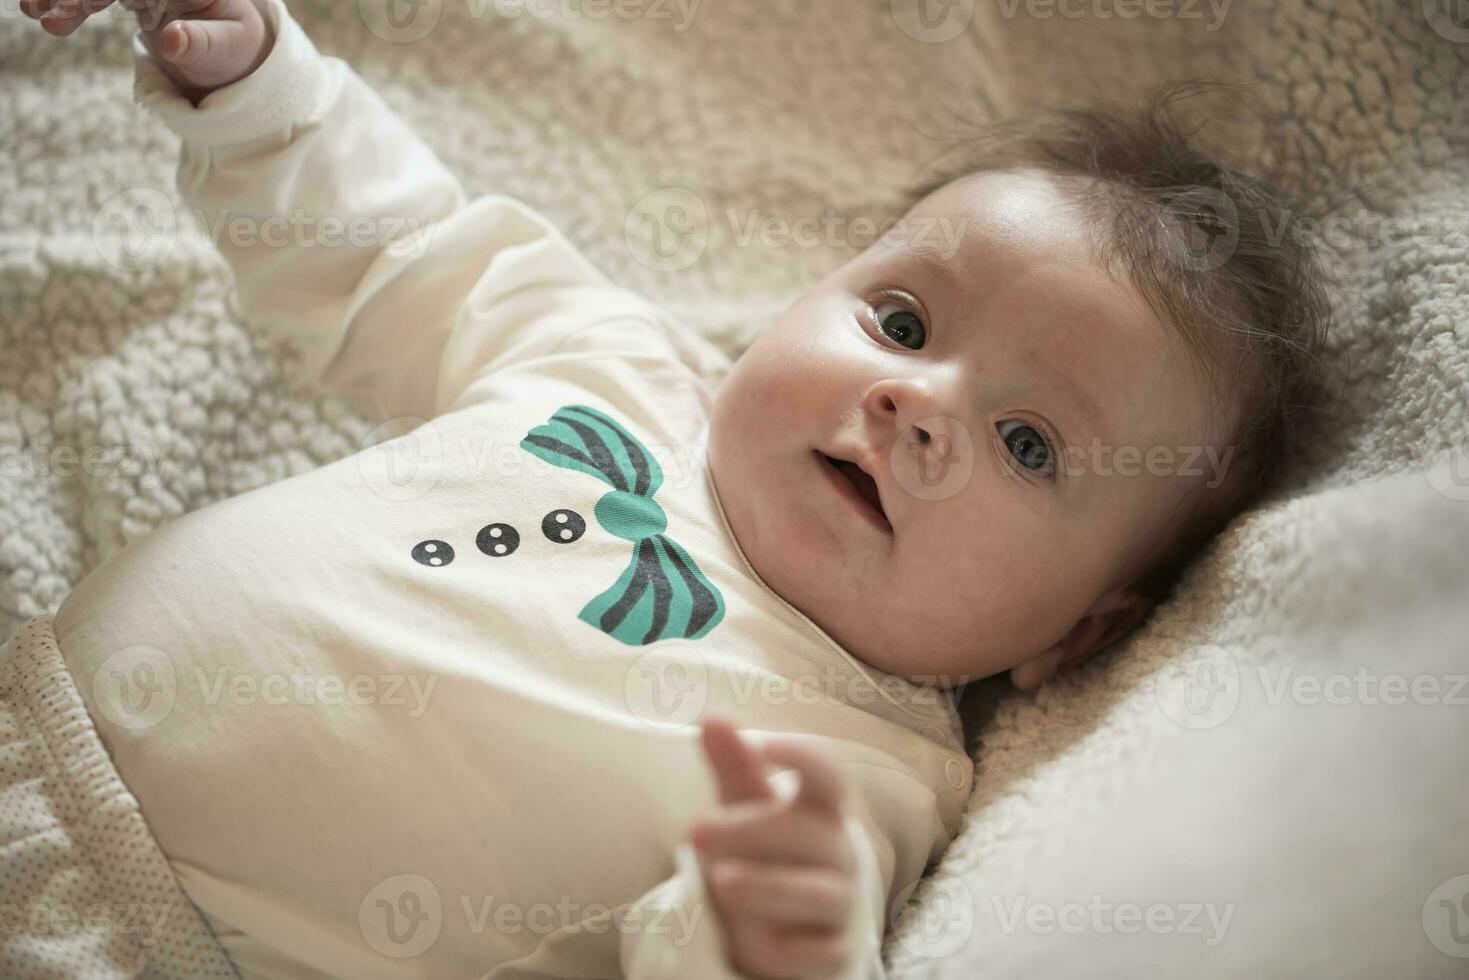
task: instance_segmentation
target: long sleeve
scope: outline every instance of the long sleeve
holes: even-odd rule
[[[160,117],[183,141],[177,184],[186,206],[233,270],[238,314],[252,326],[285,334],[302,353],[309,380],[376,418],[432,417],[450,409],[477,375],[547,350],[596,318],[658,321],[651,303],[612,284],[539,214],[515,199],[492,195],[467,203],[463,188],[424,142],[340,59],[322,57],[280,0],[263,0],[275,44],[265,62],[253,73],[191,105],[153,63],[135,34],[135,100]]]
[[[620,953],[625,980],[748,980],[729,966],[723,956],[718,915],[708,896],[695,849],[686,841],[675,850],[676,873],[639,898],[629,911]],[[844,822],[859,866],[858,894],[848,926],[847,942],[852,954],[848,969],[832,980],[886,980],[880,952],[886,921],[885,908],[892,875],[892,860],[880,861],[876,834],[870,823],[857,815],[849,815]]]

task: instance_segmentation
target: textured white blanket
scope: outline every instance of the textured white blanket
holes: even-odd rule
[[[1469,797],[1456,755],[1469,733],[1469,608],[1469,123],[1469,27],[1446,0],[1317,2],[936,0],[624,0],[433,0],[384,18],[385,0],[291,5],[320,48],[349,59],[478,192],[511,192],[548,214],[609,274],[666,304],[733,353],[806,284],[864,246],[938,147],[955,109],[974,116],[1064,97],[1119,96],[1179,74],[1253,80],[1265,124],[1230,106],[1205,132],[1235,163],[1276,165],[1328,238],[1339,313],[1320,387],[1333,408],[1295,433],[1292,465],[1272,501],[1236,521],[1141,632],[1109,656],[1032,698],[990,681],[966,693],[980,776],[966,829],[898,921],[888,948],[895,977],[1451,977],[1469,972]],[[223,265],[183,214],[136,255],[137,209],[172,199],[176,143],[130,105],[129,19],[109,12],[66,43],[46,38],[9,3],[0,8],[0,215],[0,635],[57,604],[99,560],[175,515],[340,457],[360,446],[369,425],[291,381],[290,360],[229,314]]]

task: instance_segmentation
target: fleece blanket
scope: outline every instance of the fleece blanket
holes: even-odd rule
[[[904,893],[885,952],[894,977],[1455,977],[1469,969],[1469,799],[1455,755],[1469,733],[1465,646],[1469,574],[1469,19],[1453,0],[1146,0],[817,0],[783,5],[754,0],[391,0],[302,0],[291,7],[321,49],[349,60],[478,193],[510,192],[548,214],[611,276],[654,297],[733,355],[804,287],[869,243],[968,120],[1069,98],[1122,98],[1181,75],[1249,83],[1195,105],[1206,136],[1230,162],[1276,173],[1327,242],[1337,317],[1317,383],[1323,406],[1293,432],[1289,467],[1268,499],[1230,524],[1138,634],[1034,696],[992,679],[961,692],[979,775],[964,829],[937,868]],[[0,26],[0,636],[59,602],[100,560],[178,514],[339,458],[362,446],[370,424],[299,383],[289,351],[243,326],[230,309],[225,268],[190,221],[158,227],[139,250],[137,207],[173,197],[176,141],[130,105],[129,17],[109,11],[65,43],[45,37],[9,3]]]

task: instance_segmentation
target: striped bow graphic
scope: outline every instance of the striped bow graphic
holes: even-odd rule
[[[626,429],[604,413],[587,406],[573,405],[560,408],[548,423],[535,427],[520,443],[520,447],[555,466],[588,473],[612,487],[595,505],[594,514],[600,525],[610,533],[633,543],[633,553],[627,568],[613,586],[586,603],[578,618],[629,645],[644,645],[670,638],[698,639],[714,628],[725,613],[721,592],[706,579],[688,553],[665,533],[668,518],[653,498],[663,479],[661,468],[644,446]]]

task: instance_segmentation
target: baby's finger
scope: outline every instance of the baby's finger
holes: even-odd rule
[[[718,782],[721,803],[726,804],[751,800],[772,799],[774,794],[766,779],[760,757],[746,745],[731,722],[721,717],[711,716],[703,721],[701,736],[703,747]]]
[[[199,18],[209,20],[231,19],[236,6],[224,0],[120,0],[123,6],[136,14],[139,26],[145,33],[155,32],[177,18]]]
[[[158,53],[170,62],[184,69],[208,69],[211,57],[219,58],[232,42],[233,34],[243,30],[237,22],[219,21],[176,20],[165,26],[158,36],[157,47]]]
[[[780,922],[788,926],[822,928],[843,928],[850,914],[852,901],[850,878],[826,868],[758,863],[732,858],[716,861],[710,870],[710,886],[721,911],[728,916],[739,915]]]
[[[792,741],[772,741],[765,749],[765,758],[771,762],[798,770],[800,781],[798,791],[793,803],[797,808],[840,816],[847,790],[847,778],[839,765],[824,752]]]
[[[20,9],[24,15],[33,19],[37,19],[56,4],[59,0],[21,0]]]
[[[211,88],[230,83],[246,72],[244,68],[259,43],[258,26],[232,20],[190,20],[171,21],[154,35],[142,34],[144,43],[171,75],[184,84]]]
[[[74,32],[91,15],[109,6],[114,0],[55,0],[40,17],[39,22],[43,29],[56,36],[65,37]]]
[[[825,815],[783,807],[762,812],[747,805],[726,809],[696,823],[691,830],[690,837],[701,858],[706,862],[729,857],[772,863],[823,866],[845,871],[852,867],[852,856],[841,826]]]

